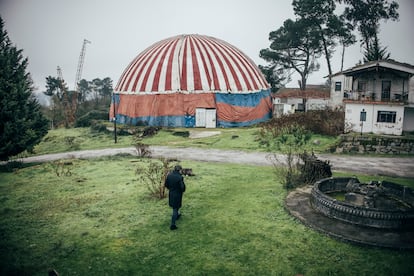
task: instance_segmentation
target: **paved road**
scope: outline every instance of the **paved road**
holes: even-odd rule
[[[337,155],[322,154],[317,156],[320,160],[329,160],[334,171],[342,171],[358,173],[365,173],[375,175],[381,175],[405,177],[414,178],[414,158],[410,157],[405,158],[397,157],[390,158],[384,157],[343,156]],[[234,163],[258,165],[267,166],[273,164],[268,153],[254,152],[247,152],[231,150],[208,149],[194,148],[174,148],[162,146],[151,146],[150,149],[153,157],[175,158],[179,160],[189,160],[215,162]],[[69,152],[30,157],[23,159],[23,162],[47,162],[61,159],[76,158],[85,158],[98,157],[126,153],[136,155],[136,151],[134,147],[128,147],[126,148],[115,148],[95,150],[89,150]],[[284,157],[280,154],[277,159],[283,161]]]

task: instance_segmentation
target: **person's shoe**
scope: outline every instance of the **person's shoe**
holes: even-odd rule
[[[179,228],[175,225],[171,225],[170,228],[170,230],[175,230]]]
[[[178,221],[180,219],[181,215],[182,214],[178,214],[177,219]]]

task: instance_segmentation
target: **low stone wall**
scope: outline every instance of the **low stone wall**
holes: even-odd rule
[[[345,191],[347,183],[351,180],[355,181],[359,183],[358,179],[341,177],[342,178],[327,178],[316,182],[312,188],[311,199],[311,204],[314,209],[329,217],[357,225],[388,229],[412,228],[414,220],[414,211],[392,210],[385,210],[354,205],[346,202],[338,201],[325,193],[334,192]],[[414,193],[408,187],[406,192],[411,195]],[[396,188],[388,183],[387,188],[389,189]],[[393,194],[399,194],[398,190]]]
[[[337,153],[358,153],[363,154],[367,153],[386,154],[414,154],[414,138],[406,138],[390,136],[369,136],[361,135],[363,136],[349,135],[342,135],[339,143],[336,147],[334,151]]]

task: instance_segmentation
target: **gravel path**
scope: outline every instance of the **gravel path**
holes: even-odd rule
[[[337,155],[321,154],[317,157],[322,160],[329,160],[334,171],[342,171],[358,173],[365,173],[375,175],[381,175],[414,178],[414,157],[394,157],[390,158],[386,157],[341,156]],[[190,160],[212,162],[235,163],[268,166],[272,164],[268,153],[254,152],[247,152],[231,150],[191,148],[174,148],[162,146],[151,146],[150,148],[153,157],[157,157],[174,158],[180,160]],[[125,148],[114,148],[94,150],[88,150],[51,154],[24,158],[22,162],[47,162],[61,159],[80,158],[89,158],[113,155],[124,153],[136,155],[136,151],[134,147],[129,147]],[[278,160],[284,160],[283,155],[278,155]]]

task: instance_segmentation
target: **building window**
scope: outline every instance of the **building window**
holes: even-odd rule
[[[351,90],[351,77],[346,77],[345,82],[345,90]]]
[[[377,122],[395,123],[396,121],[396,112],[394,111],[378,111]]]
[[[382,81],[382,88],[381,99],[386,101],[389,100],[390,100],[391,85],[391,81]]]
[[[364,81],[358,81],[358,85],[357,90],[359,92],[365,92],[366,90],[366,82]]]
[[[341,91],[341,82],[335,82],[335,91]]]

